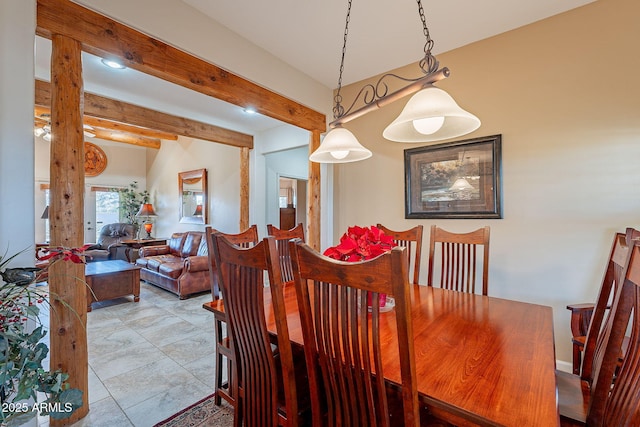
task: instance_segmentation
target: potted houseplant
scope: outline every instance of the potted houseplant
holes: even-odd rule
[[[137,181],[133,181],[127,188],[121,189],[116,189],[120,195],[119,211],[120,221],[126,223],[134,225],[135,229],[135,234],[137,237],[139,230],[139,225],[136,215],[142,204],[149,203],[149,195],[148,191],[138,191],[138,185]]]
[[[0,426],[5,427],[20,426],[27,422],[38,414],[58,419],[67,418],[82,405],[82,391],[70,388],[67,381],[69,375],[59,370],[51,371],[44,368],[43,362],[50,350],[42,340],[46,334],[46,327],[40,321],[40,306],[48,303],[48,294],[31,285],[35,282],[37,269],[29,268],[7,268],[7,266],[18,254],[8,256],[6,252],[0,256],[0,274],[5,282],[0,285],[0,399],[2,410],[0,417]],[[83,262],[78,250],[65,250],[60,247],[51,250],[47,256],[52,263],[64,260],[75,262]]]

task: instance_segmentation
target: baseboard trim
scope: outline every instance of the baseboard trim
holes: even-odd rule
[[[559,360],[556,360],[556,369],[570,373],[573,373],[573,367],[572,363]]]

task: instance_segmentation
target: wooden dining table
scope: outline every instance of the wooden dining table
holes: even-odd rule
[[[479,425],[526,426],[559,426],[559,418],[556,394],[554,337],[551,307],[447,290],[428,286],[413,285],[412,317],[418,390],[421,400],[428,405],[442,401],[471,414]],[[401,381],[395,330],[395,316],[381,313],[381,338],[385,352],[382,356],[385,379],[397,385]],[[284,293],[290,339],[295,344],[304,345],[294,286],[287,286]],[[265,296],[268,329],[275,334],[276,330],[271,308],[271,294],[266,287]],[[202,304],[209,311],[224,311],[223,299]]]

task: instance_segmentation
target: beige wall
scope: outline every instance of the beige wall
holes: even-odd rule
[[[180,136],[178,141],[163,141],[161,150],[147,150],[147,189],[152,197],[157,216],[154,236],[168,237],[174,232],[193,230],[204,231],[204,225],[179,223],[178,212],[179,207],[178,173],[203,168],[207,169],[208,175],[209,219],[208,223],[219,230],[231,233],[239,232],[240,151],[238,148]]]
[[[614,232],[629,226],[640,227],[640,95],[638,41],[640,37],[640,3],[636,0],[600,0],[581,8],[438,56],[441,65],[451,68],[451,77],[437,85],[449,92],[459,104],[479,117],[483,125],[476,131],[459,139],[502,133],[503,187],[504,218],[497,220],[404,220],[404,177],[403,150],[421,145],[393,143],[382,139],[382,131],[397,115],[405,104],[404,100],[354,121],[347,125],[374,154],[370,160],[338,166],[335,173],[335,240],[351,224],[367,225],[381,222],[392,228],[401,229],[423,224],[427,230],[432,223],[454,231],[468,231],[486,224],[491,226],[490,295],[553,306],[557,359],[571,361],[568,303],[594,301]],[[401,75],[418,75],[417,65],[401,69]],[[360,85],[353,85],[345,89],[345,99],[351,99]],[[423,258],[421,281],[426,281],[427,252]],[[424,245],[429,245],[427,231]]]
[[[104,152],[107,158],[107,165],[104,171],[98,175],[93,177],[85,176],[85,188],[89,189],[93,186],[106,187],[127,187],[130,183],[137,181],[140,192],[146,188],[146,149],[142,147],[87,137],[87,141],[99,146]],[[46,206],[45,193],[41,188],[41,184],[50,184],[50,143],[39,137],[35,137],[35,178],[34,197],[36,214],[35,221],[35,242],[45,242],[46,222],[42,220],[40,214]],[[85,210],[85,226],[99,229],[105,224],[86,225],[93,220],[88,212],[94,209]],[[85,195],[85,206],[95,203],[95,196],[88,191]],[[95,242],[95,230],[92,236],[85,236],[85,242]]]

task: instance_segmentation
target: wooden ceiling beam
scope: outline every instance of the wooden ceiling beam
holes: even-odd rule
[[[83,115],[83,123],[88,124],[93,127],[92,133],[94,133],[96,138],[116,142],[129,144],[149,148],[158,149],[162,146],[160,138],[167,136],[169,140],[177,140],[177,136],[172,134],[155,131],[117,123],[101,119],[97,119]],[[34,108],[34,122],[39,126],[43,126],[51,123],[51,108],[37,105]],[[131,130],[135,130],[135,133],[124,133]]]
[[[83,124],[91,126],[92,130],[88,130],[95,134],[97,138],[104,139],[116,142],[122,142],[151,148],[160,149],[160,143],[162,139],[171,140],[177,140],[178,136],[174,134],[124,124],[102,119],[91,117],[83,115]],[[50,119],[43,118],[51,115],[50,108],[36,105],[34,109],[35,123],[41,126],[50,122]]]
[[[95,129],[93,132],[96,138],[139,146],[144,147],[158,149],[161,147],[161,140],[127,133],[115,132],[103,129]]]
[[[184,136],[239,147],[253,148],[253,136],[197,121],[160,112],[143,107],[85,92],[84,97],[84,113],[85,117],[107,120],[160,131],[171,134]],[[50,83],[40,80],[35,81],[35,106],[50,107],[51,96],[50,91]]]
[[[252,107],[259,113],[310,131],[324,132],[326,128],[326,117],[322,114],[214,65],[106,17],[67,0],[37,0],[37,23],[36,34],[50,39],[52,34],[61,34],[82,42],[83,50],[101,57],[114,57],[121,58],[126,66],[159,78],[242,107]]]
[[[108,130],[116,132],[121,132],[128,133],[147,138],[170,140],[175,141],[179,137],[175,134],[152,129],[144,128],[116,122],[104,119],[88,116],[85,115],[84,123],[96,129]]]

